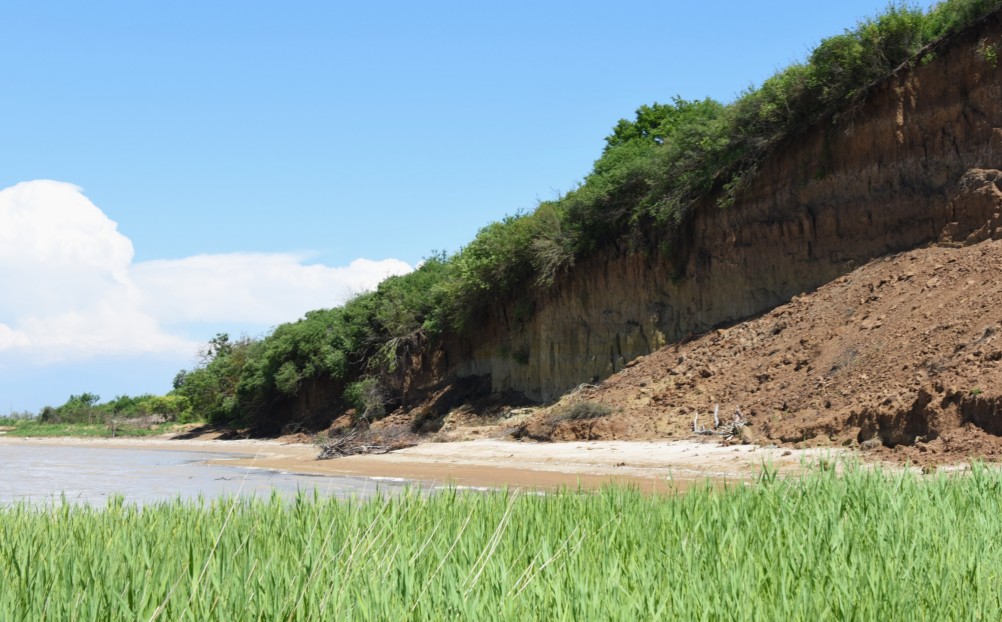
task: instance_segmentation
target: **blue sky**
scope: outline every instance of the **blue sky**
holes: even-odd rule
[[[612,126],[643,103],[710,96],[725,101],[807,54],[818,42],[885,8],[884,1],[802,2],[621,2],[398,3],[286,2],[8,2],[2,10],[0,120],[0,228],[0,287],[0,413],[61,403],[69,394],[92,390],[104,396],[167,391],[174,371],[192,365],[196,348],[218,331],[256,335],[311,308],[330,306],[439,250],[456,251],[483,225],[568,190],[588,172]]]

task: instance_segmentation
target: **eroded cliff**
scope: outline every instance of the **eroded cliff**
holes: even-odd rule
[[[775,151],[734,206],[724,209],[709,200],[696,209],[687,225],[685,249],[675,249],[683,261],[652,255],[609,252],[579,264],[552,288],[490,312],[473,338],[451,340],[435,367],[457,377],[490,376],[493,391],[516,391],[536,400],[550,400],[581,383],[604,379],[634,358],[713,327],[754,316],[832,280],[875,257],[932,243],[965,244],[999,236],[1002,170],[1002,73],[993,52],[1002,41],[1002,18],[997,12],[964,32],[927,50],[919,62],[870,87],[862,102],[840,115],[840,122],[817,125]]]

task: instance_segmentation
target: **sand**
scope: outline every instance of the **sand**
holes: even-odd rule
[[[803,450],[745,445],[731,446],[688,440],[651,442],[601,441],[550,443],[486,440],[423,444],[382,455],[353,456],[322,461],[315,460],[316,448],[308,444],[284,442],[280,440],[174,440],[166,437],[105,439],[69,438],[21,438],[0,436],[0,445],[66,445],[175,451],[195,451],[233,454],[208,462],[233,466],[270,469],[293,473],[393,478],[460,486],[538,488],[579,487],[591,489],[612,482],[633,485],[648,491],[666,490],[708,479],[720,481],[750,481],[766,463],[785,473],[798,471],[805,464],[834,454],[832,450]]]

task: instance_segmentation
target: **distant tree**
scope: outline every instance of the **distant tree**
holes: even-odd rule
[[[201,354],[204,363],[206,364],[218,357],[226,356],[232,353],[233,348],[233,344],[230,340],[228,333],[217,333],[209,342]]]
[[[178,390],[183,388],[187,380],[190,371],[182,369],[176,373],[172,382],[172,386],[174,390]]]
[[[55,409],[58,414],[56,420],[66,422],[84,422],[93,423],[95,419],[101,419],[101,414],[97,406],[100,399],[99,395],[88,392],[77,395],[71,395],[65,403]]]

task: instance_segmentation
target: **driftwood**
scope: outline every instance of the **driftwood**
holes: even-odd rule
[[[724,437],[724,441],[741,435],[741,429],[747,424],[739,408],[737,408],[735,413],[731,422],[722,424],[719,418],[719,404],[715,406],[713,415],[714,423],[713,428],[707,429],[698,423],[699,416],[698,411],[695,413],[693,423],[693,433],[699,435],[715,435]]]
[[[321,442],[317,460],[324,460],[353,455],[368,454],[380,454],[387,453],[391,450],[388,446],[378,445],[368,445],[363,443],[357,436],[354,431],[346,435],[334,438],[328,437]]]
[[[389,444],[379,444],[371,442],[365,435],[361,437],[353,431],[343,436],[333,437],[327,437],[318,443],[319,451],[316,460],[325,460],[355,455],[372,455],[385,454],[403,448],[414,446],[416,443],[400,442]]]

